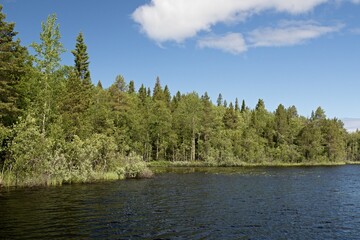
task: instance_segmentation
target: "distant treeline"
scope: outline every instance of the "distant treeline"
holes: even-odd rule
[[[65,51],[60,41],[60,34],[55,15],[51,15],[42,26],[39,42],[31,45],[35,55],[30,55],[26,47],[21,46],[20,41],[15,39],[14,24],[6,22],[0,5],[0,161],[1,171],[0,180],[8,184],[55,183],[78,181],[88,181],[109,174],[105,178],[135,177],[145,172],[145,162],[158,160],[167,161],[199,161],[215,165],[238,165],[242,163],[312,163],[316,162],[327,163],[360,160],[360,136],[358,132],[351,134],[347,133],[340,120],[326,118],[324,110],[319,107],[307,118],[298,115],[296,107],[292,106],[287,108],[280,104],[274,113],[266,110],[264,101],[260,99],[254,109],[250,109],[244,102],[226,102],[220,94],[214,105],[206,93],[200,96],[196,92],[184,94],[178,92],[172,97],[167,86],[162,87],[158,77],[152,89],[142,86],[136,89],[134,81],[126,82],[120,74],[109,88],[104,90],[100,81],[94,87],[89,70],[89,58],[82,32],[78,35],[74,49],[74,66],[62,66],[60,56]]]

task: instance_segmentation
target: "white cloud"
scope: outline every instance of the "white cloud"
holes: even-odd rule
[[[334,26],[324,26],[312,21],[283,21],[274,28],[262,28],[256,29],[246,34],[245,39],[241,33],[229,33],[225,35],[208,37],[198,40],[198,46],[202,48],[212,48],[217,49],[234,54],[239,54],[246,51],[250,48],[261,47],[266,47],[291,46],[301,44],[312,39],[318,38],[326,34],[338,31],[344,26],[339,24]]]
[[[359,129],[360,131],[360,119],[358,118],[344,118],[346,119],[342,119],[342,120],[344,124],[345,129],[349,132],[354,132]]]
[[[247,47],[243,37],[240,33],[229,33],[223,36],[214,36],[201,39],[198,42],[198,46],[201,48],[210,48],[219,49],[225,52],[228,52],[234,54],[239,54],[247,50]]]
[[[150,38],[159,43],[169,41],[181,42],[188,38],[196,36],[201,31],[211,31],[211,27],[218,23],[227,23],[236,20],[243,19],[249,15],[267,10],[273,10],[281,12],[286,12],[292,14],[298,14],[310,11],[317,6],[331,0],[238,0],[153,0],[148,4],[143,5],[137,8],[132,15],[133,20],[139,24],[143,32]]]
[[[360,0],[351,0],[352,3],[356,4],[360,4]]]
[[[289,46],[301,44],[308,40],[317,38],[329,33],[335,32],[340,30],[343,26],[339,24],[334,26],[322,26],[315,22],[309,21],[288,21],[286,22],[282,22],[278,27],[274,28],[262,28],[254,30],[249,33],[247,37],[248,44],[252,47],[258,47],[281,46]]]
[[[360,28],[353,28],[355,29],[350,29],[350,31],[351,33],[356,35],[360,35]]]

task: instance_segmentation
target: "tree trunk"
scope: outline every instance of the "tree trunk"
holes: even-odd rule
[[[192,140],[191,155],[191,161],[195,161],[195,137],[193,136]]]
[[[195,161],[195,126],[194,128],[195,122],[194,124],[195,120],[193,116],[192,121],[192,133],[191,148],[191,161]]]
[[[156,160],[158,160],[159,152],[159,133],[158,136],[156,146]]]

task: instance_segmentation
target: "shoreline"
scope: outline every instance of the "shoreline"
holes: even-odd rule
[[[285,163],[277,162],[255,163],[246,163],[242,162],[235,164],[220,164],[198,161],[191,162],[189,161],[179,161],[175,162],[161,161],[146,162],[147,169],[151,170],[147,172],[142,176],[135,176],[131,177],[119,176],[116,172],[96,173],[87,179],[80,179],[69,181],[65,181],[62,179],[58,179],[54,178],[45,180],[36,178],[29,179],[21,184],[15,185],[13,180],[5,179],[10,176],[0,176],[0,189],[11,187],[24,187],[47,186],[56,186],[76,184],[82,184],[98,182],[115,181],[129,179],[142,179],[151,178],[155,174],[163,172],[156,170],[195,168],[211,169],[222,168],[224,169],[229,168],[257,168],[276,167],[281,168],[304,167],[331,167],[351,165],[360,165],[360,162],[346,161],[348,162],[320,162],[298,163]]]
[[[193,162],[187,161],[170,162],[166,161],[154,161],[152,162],[148,162],[147,165],[150,168],[162,168],[191,167],[213,168],[224,167],[224,168],[229,167],[234,167],[232,168],[240,167],[238,168],[245,167],[328,167],[335,166],[356,165],[360,165],[360,162],[320,162],[298,163],[286,163],[276,162],[254,163],[247,163],[243,162],[236,164],[218,164],[206,162],[196,161]]]

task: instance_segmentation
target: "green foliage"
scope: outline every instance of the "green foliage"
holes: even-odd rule
[[[14,30],[15,23],[5,23],[5,14],[2,13],[2,7],[0,4],[0,124],[7,126],[11,126],[16,120],[18,116],[20,116],[22,108],[22,96],[20,90],[21,79],[23,80],[27,71],[30,68],[28,54],[26,49],[20,45],[20,40],[14,40],[17,34]]]
[[[59,25],[56,22],[57,18],[55,14],[48,16],[47,21],[42,23],[41,28],[42,26],[42,31],[40,34],[40,43],[32,43],[31,45],[34,49],[36,53],[34,60],[36,64],[38,69],[45,74],[50,74],[56,72],[61,67],[60,63],[61,59],[60,55],[65,51],[61,42],[60,41],[61,37],[59,29]]]
[[[151,171],[147,166],[145,162],[138,156],[130,154],[125,160],[125,169],[124,167],[125,173],[125,177],[128,178],[148,178],[152,177],[153,173]]]
[[[59,100],[62,93],[62,85],[59,78],[62,74],[61,55],[65,50],[60,40],[61,37],[58,24],[55,23],[57,19],[55,14],[48,16],[47,21],[42,23],[42,31],[40,34],[40,43],[32,43],[32,46],[35,51],[34,61],[36,64],[37,73],[36,74],[34,83],[37,87],[34,89],[35,93],[33,108],[37,115],[37,119],[41,124],[41,132],[45,134],[50,124],[56,116],[57,109],[59,105]]]
[[[87,85],[91,85],[90,73],[89,68],[89,58],[87,52],[87,47],[84,42],[83,34],[80,32],[76,40],[76,46],[75,50],[71,51],[73,54],[75,58],[75,67],[76,75],[83,83]]]
[[[43,175],[49,175],[50,160],[52,159],[51,153],[52,143],[51,139],[46,138],[40,131],[39,127],[36,124],[36,119],[29,115],[24,119],[20,119],[19,123],[13,128],[13,139],[9,149],[11,156],[5,163],[6,170],[14,173],[18,181],[22,182],[26,182],[34,176]]]
[[[234,106],[232,102],[227,102],[220,93],[214,105],[206,92],[201,98],[196,92],[184,94],[178,92],[172,97],[168,86],[162,87],[158,76],[153,91],[143,85],[136,92],[134,80],[127,83],[123,76],[119,75],[108,89],[103,89],[101,82],[95,88],[91,82],[89,68],[89,57],[82,33],[77,36],[75,48],[72,52],[75,58],[74,66],[62,66],[60,57],[64,50],[60,41],[60,34],[55,15],[51,15],[43,25],[39,43],[33,43],[35,67],[32,66],[26,49],[20,46],[19,40],[15,40],[14,24],[5,22],[0,8],[0,164],[1,168],[0,183],[8,185],[60,184],[64,183],[148,177],[153,175],[146,166],[155,160],[166,162],[174,166],[229,166],[339,163],[345,161],[360,161],[360,132],[348,134],[340,120],[326,118],[325,111],[319,107],[314,111],[309,119],[298,115],[295,105],[288,108],[280,104],[274,113],[266,109],[264,101],[260,98],[255,108],[250,109],[243,100],[240,108],[237,97]]]

